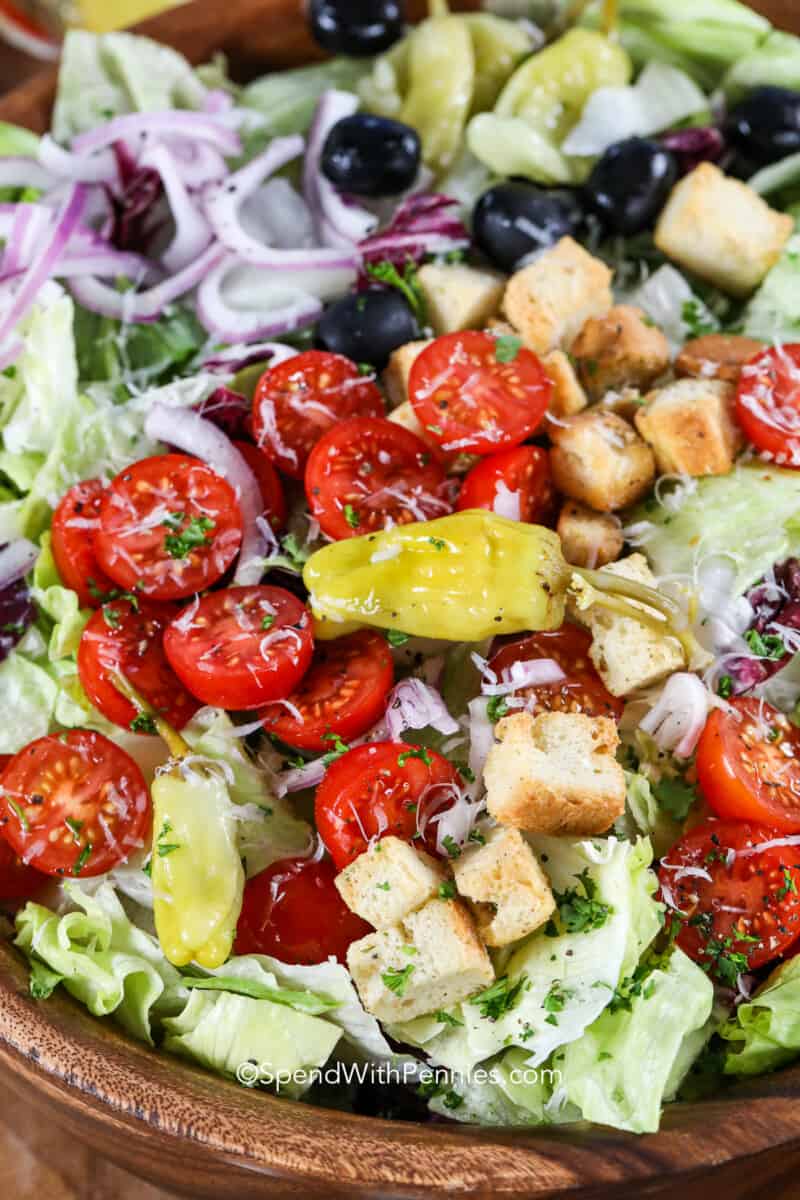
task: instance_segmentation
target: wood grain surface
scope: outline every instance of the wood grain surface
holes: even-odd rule
[[[434,1197],[552,1197],[597,1200],[623,1196],[731,1200],[800,1200],[800,1067],[758,1080],[701,1105],[669,1107],[660,1134],[643,1138],[592,1128],[534,1133],[394,1123],[320,1110],[251,1092],[127,1040],[113,1025],[96,1021],[64,994],[40,1004],[29,998],[25,966],[7,946],[0,946],[0,1194],[15,1200],[171,1200],[178,1195],[215,1200],[302,1196],[306,1200],[351,1200],[360,1197],[430,1200]],[[197,63],[222,49],[240,77],[318,57],[305,29],[298,0],[199,0],[145,24],[144,30],[176,46]],[[40,71],[0,106],[0,118],[47,129],[54,75]],[[787,28],[800,29],[800,0],[761,0],[753,5]],[[0,52],[0,90],[28,74],[32,64]]]

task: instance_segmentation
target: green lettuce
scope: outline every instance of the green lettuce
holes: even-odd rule
[[[725,1062],[725,1073],[731,1075],[754,1075],[773,1070],[794,1060],[800,1053],[800,956],[791,959],[777,968],[749,1002],[740,1005],[734,1018],[721,1028],[721,1036],[731,1044]]]
[[[28,129],[0,120],[0,157],[29,157],[37,154],[40,139]]]
[[[10,654],[0,666],[0,707],[7,717],[0,725],[0,754],[15,754],[31,741],[50,733],[59,694],[59,684],[50,671],[28,658],[19,648]],[[11,713],[14,719],[8,719]]]
[[[192,312],[182,305],[172,304],[158,320],[147,324],[124,323],[91,313],[79,306],[75,308],[74,330],[79,374],[83,383],[107,383],[112,386],[118,399],[124,402],[131,392],[136,393],[152,388],[189,369],[207,342],[207,336]]]
[[[778,263],[773,267],[745,310],[743,318],[743,333],[747,336],[769,342],[796,342],[800,336],[800,302],[797,295],[800,290],[800,235],[795,235],[789,240]],[[795,175],[800,180],[800,171]]]
[[[17,915],[15,943],[36,967],[33,977],[34,987],[42,997],[45,979],[53,987],[59,982],[95,1016],[112,1016],[134,1037],[153,1044],[153,1022],[178,1013],[189,996],[176,969],[166,961],[155,939],[131,923],[110,884],[103,883],[94,894],[70,881],[62,884],[68,899],[77,907],[63,916],[30,901]]]
[[[251,83],[242,90],[240,104],[256,112],[260,119],[256,129],[257,136],[265,142],[273,137],[307,133],[317,104],[322,94],[329,89],[353,91],[370,70],[373,62],[369,59],[352,59],[337,57],[328,62],[269,74]]]
[[[800,90],[800,38],[780,31],[773,30],[757,47],[754,51],[735,62],[725,76],[722,85],[730,104],[734,104],[755,88],[764,85],[780,86],[795,91]]]

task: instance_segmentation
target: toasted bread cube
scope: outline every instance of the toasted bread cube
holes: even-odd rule
[[[567,501],[561,510],[556,530],[561,540],[564,557],[569,564],[583,567],[600,568],[618,559],[623,549],[624,540],[620,518],[610,513],[598,513],[575,501]]]
[[[484,845],[467,848],[453,866],[456,885],[461,896],[467,899],[475,917],[479,933],[489,947],[503,947],[521,939],[547,922],[556,907],[550,884],[533,851],[518,831],[500,826],[489,832]]]
[[[680,376],[688,376],[701,379],[720,379],[730,383],[738,384],[743,366],[764,349],[764,343],[742,335],[710,334],[691,340],[684,345],[675,363],[675,371]]]
[[[627,422],[612,412],[599,409],[591,409],[550,426],[550,435],[553,442],[550,459],[555,487],[565,495],[601,512],[616,511],[632,503],[648,491],[655,477],[655,460],[652,450]]]
[[[735,457],[743,445],[743,434],[733,415],[736,393],[736,385],[720,380],[682,379],[650,393],[635,419],[636,427],[654,451],[659,472],[698,476],[728,474],[733,468]]]
[[[497,338],[509,336],[517,336],[516,331],[510,323],[504,320],[492,316],[486,323],[486,331],[493,334]]]
[[[439,864],[432,858],[399,838],[388,836],[374,843],[336,876],[335,885],[348,908],[377,929],[383,929],[397,924],[412,912],[436,896],[445,876]]]
[[[522,338],[526,346],[538,354],[544,355],[558,348],[568,349],[589,317],[605,315],[613,305],[611,286],[612,272],[602,261],[594,257],[570,237],[565,237],[531,264],[514,274],[509,281],[503,300],[503,312]]]
[[[614,413],[630,424],[634,422],[635,414],[644,402],[643,396],[637,388],[624,388],[620,391],[610,391],[605,394],[599,404],[595,408]]]
[[[642,310],[626,305],[618,305],[603,317],[593,317],[586,322],[572,347],[572,357],[576,362],[583,385],[592,400],[600,401],[607,392],[630,386],[640,388],[648,387],[666,371],[670,364],[671,358],[669,343],[660,329],[648,323]]]
[[[430,263],[421,268],[418,274],[418,282],[426,303],[428,319],[437,336],[469,329],[480,329],[498,312],[506,283],[505,277],[491,271],[481,270],[462,264],[436,264]]]
[[[655,243],[662,252],[677,263],[735,297],[746,297],[755,290],[778,260],[794,229],[793,217],[776,212],[751,188],[744,183],[728,177],[715,165],[704,162],[675,186],[655,230]]]
[[[549,414],[557,419],[573,415],[585,409],[588,404],[588,398],[581,384],[575,369],[568,355],[560,350],[556,350],[543,357],[542,363],[553,385],[553,390],[549,408]]]
[[[468,910],[458,901],[434,899],[396,926],[369,935],[351,944],[347,953],[347,964],[365,1008],[379,1020],[388,1022],[406,1020],[454,1005],[490,985],[494,979],[494,969]]]
[[[430,340],[417,340],[398,347],[391,355],[387,366],[382,376],[382,381],[390,404],[393,409],[398,407],[408,401],[408,385],[411,368],[421,352],[430,344]]]
[[[570,605],[570,616],[587,625],[592,636],[590,657],[609,691],[618,698],[655,684],[686,665],[683,649],[677,640],[634,619],[620,615],[596,605],[581,611]],[[607,566],[607,572],[653,587],[658,585],[643,554],[636,553]]]
[[[624,772],[614,756],[619,742],[615,721],[604,717],[592,718],[581,713],[545,712],[535,717],[524,711],[502,719],[496,727],[497,744],[490,750],[484,770],[488,810],[501,824],[536,833],[579,837],[601,835],[624,812],[626,791]]]

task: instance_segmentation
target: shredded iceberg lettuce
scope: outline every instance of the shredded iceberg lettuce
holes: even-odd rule
[[[734,1018],[721,1028],[721,1036],[731,1044],[723,1067],[727,1075],[754,1075],[773,1070],[797,1058],[800,1053],[800,957],[794,957],[776,969],[749,1002],[740,1005]]]

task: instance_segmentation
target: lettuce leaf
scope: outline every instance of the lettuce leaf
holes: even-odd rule
[[[256,136],[265,142],[273,137],[307,133],[319,98],[328,89],[355,91],[360,80],[368,74],[372,66],[372,59],[352,59],[337,57],[328,62],[269,74],[251,83],[242,90],[239,103],[258,114],[260,119],[256,129]]]
[[[769,342],[796,342],[800,336],[800,302],[798,296],[800,281],[800,235],[795,234],[788,242],[779,261],[771,270],[745,310],[743,318],[743,333],[747,336]]]
[[[0,722],[0,754],[15,754],[31,741],[46,735],[50,731],[59,694],[59,684],[47,669],[26,657],[19,648],[10,654],[0,666],[0,708],[6,714],[13,714],[13,718]]]
[[[731,1043],[724,1068],[726,1074],[750,1076],[773,1070],[797,1058],[800,1053],[800,957],[794,957],[777,968],[769,977],[764,985],[748,1003],[740,1005],[734,1018],[721,1028],[721,1036]]]
[[[47,981],[53,986],[57,977],[68,991],[96,1016],[112,1016],[134,1037],[153,1044],[152,1028],[155,1021],[180,1011],[188,996],[178,972],[165,959],[156,940],[131,923],[111,886],[104,882],[94,894],[72,882],[64,882],[63,889],[77,909],[62,916],[30,901],[17,915],[15,943],[33,963],[42,964],[48,969]],[[35,984],[42,989],[43,977],[40,965],[34,973]]]

